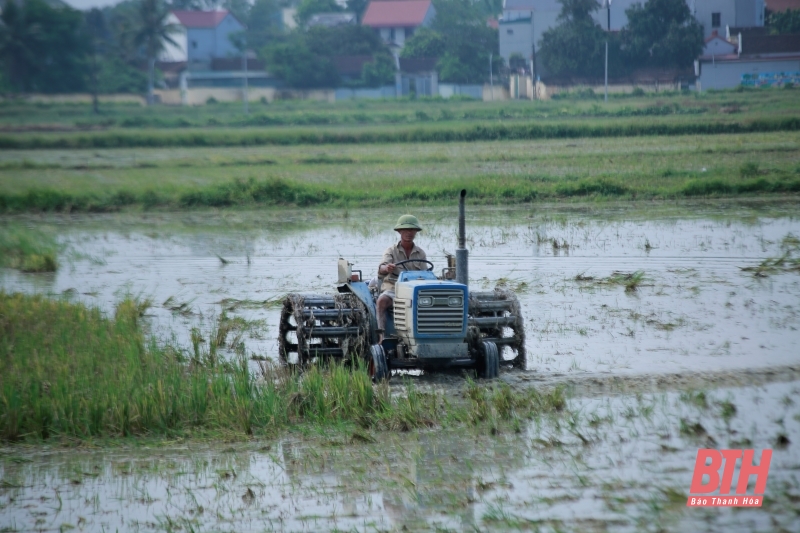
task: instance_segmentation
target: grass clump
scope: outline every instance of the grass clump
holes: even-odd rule
[[[585,276],[581,273],[575,276],[573,280],[580,282],[591,282],[600,285],[621,286],[625,286],[625,292],[636,292],[645,279],[645,275],[643,271],[637,271],[630,273],[615,271],[609,277],[603,278],[595,278],[591,276]]]
[[[259,361],[260,372],[253,372],[243,355],[229,362],[217,354],[217,349],[224,341],[220,328],[207,339],[193,334],[192,350],[159,345],[145,338],[139,322],[149,303],[127,298],[119,304],[112,319],[85,305],[35,296],[0,292],[0,441],[38,440],[62,437],[79,438],[140,436],[271,435],[298,425],[325,426],[353,425],[374,430],[403,430],[447,424],[490,423],[494,429],[500,421],[564,410],[567,401],[560,389],[547,393],[514,391],[506,386],[492,389],[469,382],[467,402],[451,402],[440,394],[421,393],[409,382],[403,394],[393,396],[386,385],[373,385],[362,362],[319,364],[300,373]]]
[[[58,269],[57,252],[57,246],[54,238],[46,233],[25,228],[10,226],[3,226],[0,230],[0,266],[18,269],[24,272],[54,272]]]

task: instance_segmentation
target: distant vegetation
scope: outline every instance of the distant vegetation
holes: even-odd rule
[[[620,96],[603,105],[592,91],[583,89],[559,95],[560,99],[543,102],[492,102],[421,100],[325,103],[286,101],[266,105],[246,116],[236,104],[215,104],[198,108],[109,105],[101,119],[94,118],[88,105],[0,104],[0,201],[0,212],[49,211],[110,211],[122,209],[174,209],[240,206],[375,206],[388,202],[423,203],[446,201],[463,186],[469,186],[473,201],[496,204],[579,198],[678,198],[690,196],[797,193],[799,176],[796,158],[800,115],[793,90],[761,89],[695,94],[668,93]]]

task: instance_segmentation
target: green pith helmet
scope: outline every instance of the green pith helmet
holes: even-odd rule
[[[407,214],[399,217],[399,218],[393,230],[410,229],[414,229],[422,232],[422,228],[420,225],[418,220],[414,215]]]

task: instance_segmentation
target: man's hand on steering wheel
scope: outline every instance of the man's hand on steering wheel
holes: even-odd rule
[[[394,264],[390,263],[384,265],[386,268],[387,274],[394,274],[396,275],[394,271],[396,267],[403,266],[408,263],[413,263],[420,262],[425,263],[429,266],[428,271],[433,271],[434,267],[433,263],[427,260],[419,259],[410,259],[408,260],[400,261]],[[404,271],[408,269],[403,268]]]

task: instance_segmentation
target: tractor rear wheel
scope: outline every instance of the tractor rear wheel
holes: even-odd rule
[[[351,359],[355,357],[363,357],[367,351],[368,326],[367,311],[361,302],[351,294],[321,295],[311,295],[289,294],[284,301],[280,322],[278,343],[280,360],[285,364],[304,366],[317,359]]]
[[[523,370],[527,367],[524,323],[519,302],[515,294],[509,291],[497,289],[493,291],[471,291],[469,297],[469,308],[468,325],[478,331],[478,342],[490,342],[496,345],[500,362],[505,365],[510,365]],[[506,356],[511,354],[511,358],[504,358],[504,347]]]
[[[383,347],[378,344],[371,346],[367,369],[372,381],[376,383],[388,380],[391,375]]]
[[[495,343],[485,341],[481,344],[480,355],[478,359],[478,372],[479,376],[485,379],[494,379],[499,377],[499,354],[498,349]]]

